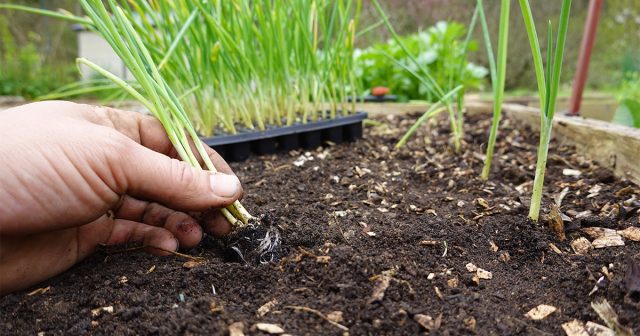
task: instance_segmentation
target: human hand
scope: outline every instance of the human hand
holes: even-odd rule
[[[142,242],[149,252],[162,256],[181,247],[193,247],[199,243],[204,231],[216,235],[224,235],[231,227],[216,209],[230,205],[242,195],[242,189],[238,179],[220,156],[207,147],[208,154],[219,172],[213,173],[195,168],[176,159],[177,155],[159,121],[149,116],[107,108],[57,101],[30,104],[0,112],[0,156],[3,162],[0,166],[0,294],[25,288],[62,272],[92,253],[99,244],[120,244],[128,242]],[[206,223],[199,223],[185,212],[205,212]]]

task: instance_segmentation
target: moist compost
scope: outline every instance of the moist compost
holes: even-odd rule
[[[268,214],[281,239],[276,258],[265,256],[260,263],[229,255],[229,244],[208,237],[196,249],[181,251],[204,260],[196,262],[177,257],[154,257],[141,252],[115,253],[99,252],[65,273],[28,290],[0,298],[0,333],[4,335],[24,334],[65,335],[226,335],[230,329],[243,329],[245,334],[262,335],[266,327],[257,323],[275,324],[291,335],[409,335],[429,332],[442,335],[487,334],[508,335],[564,334],[561,324],[574,320],[605,325],[590,304],[606,298],[623,326],[640,333],[640,269],[636,264],[640,255],[640,243],[624,239],[625,246],[597,248],[578,255],[569,244],[581,237],[593,241],[584,231],[585,226],[619,230],[640,225],[636,209],[640,188],[579,155],[571,147],[554,141],[551,145],[540,224],[527,219],[538,139],[534,131],[507,118],[502,122],[490,181],[479,180],[490,121],[487,116],[468,116],[461,154],[453,153],[447,123],[443,120],[422,127],[403,150],[392,150],[395,143],[417,116],[388,117],[365,129],[365,139],[352,144],[326,145],[316,150],[292,152],[254,158],[232,166],[245,185],[244,205],[254,214]],[[542,320],[533,320],[524,315],[542,303],[558,309]],[[551,218],[563,217],[564,230],[551,230],[546,219],[555,200],[561,204]]]

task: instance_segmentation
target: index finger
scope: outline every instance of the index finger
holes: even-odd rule
[[[138,112],[126,111],[108,107],[89,106],[94,112],[89,117],[90,121],[104,126],[111,127],[135,141],[148,148],[155,151],[166,155],[172,158],[179,158],[178,152],[170,140],[165,129],[159,120],[152,116],[143,114]],[[227,174],[233,174],[232,170],[224,159],[216,152],[205,144],[202,143],[207,155],[212,162],[217,171]],[[191,149],[198,159],[201,166],[205,163],[197,151],[191,139],[190,144]]]

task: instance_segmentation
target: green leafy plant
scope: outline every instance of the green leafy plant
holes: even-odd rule
[[[148,49],[150,58],[157,66],[158,71],[185,107],[186,114],[201,135],[211,135],[215,132],[235,133],[240,129],[265,129],[270,126],[303,123],[321,118],[333,118],[341,114],[347,114],[354,110],[355,100],[348,102],[351,95],[357,91],[358,83],[353,73],[353,53],[361,0],[303,0],[283,1],[261,0],[254,1],[232,0],[200,1],[196,0],[157,1],[132,0],[118,2],[123,15],[140,38],[140,43]],[[51,16],[84,24],[90,29],[94,29],[91,20],[61,12],[44,11],[16,5],[1,5],[0,8],[13,8]]]
[[[640,128],[640,72],[632,72],[627,75],[620,88],[618,96],[619,106],[615,112],[612,122],[628,126]]]
[[[541,119],[540,140],[537,156],[536,169],[529,215],[532,220],[537,221],[539,217],[548,152],[549,143],[551,136],[556,100],[559,86],[571,6],[571,0],[563,0],[561,9],[559,27],[554,48],[553,44],[552,25],[549,20],[548,27],[546,73],[542,61],[542,53],[539,45],[538,38],[530,6],[528,0],[519,0],[523,18],[531,47],[539,93],[540,104],[542,110],[540,115]]]
[[[28,34],[28,42],[18,47],[9,29],[8,23],[4,16],[0,16],[0,57],[0,95],[10,95],[21,96],[30,99],[49,92],[62,83],[68,83],[74,80],[74,69],[71,67],[64,67],[54,66],[48,63],[40,54],[36,46],[40,39],[38,35],[34,33]]]
[[[497,137],[498,129],[501,117],[502,106],[506,76],[507,51],[508,43],[510,4],[510,0],[501,0],[499,27],[499,35],[497,55],[497,60],[494,61],[493,50],[488,30],[486,18],[484,13],[482,1],[478,0],[477,7],[479,8],[483,35],[489,59],[492,84],[492,89],[494,97],[492,124],[489,137],[484,165],[481,175],[482,180],[487,180],[490,173],[495,144]]]
[[[362,50],[356,50],[355,55],[356,64],[355,69],[357,77],[361,80],[363,88],[370,88],[378,86],[388,87],[392,93],[398,96],[400,101],[414,100],[418,99],[433,102],[438,100],[431,87],[406,71],[399,63],[418,73],[420,68],[426,69],[441,87],[448,87],[450,82],[462,84],[467,90],[481,88],[487,72],[485,68],[468,61],[468,53],[477,50],[477,44],[474,40],[465,41],[466,28],[463,24],[456,22],[446,22],[442,21],[424,31],[390,40],[385,43],[379,43]],[[408,54],[414,55],[419,65],[415,65]],[[398,45],[403,44],[408,52]]]

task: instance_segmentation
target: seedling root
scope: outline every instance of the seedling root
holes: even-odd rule
[[[280,258],[282,247],[282,237],[278,229],[269,216],[262,216],[259,218],[252,218],[247,225],[239,228],[224,239],[224,244],[227,250],[227,254],[231,260],[241,261],[250,264],[261,264],[277,262]]]

